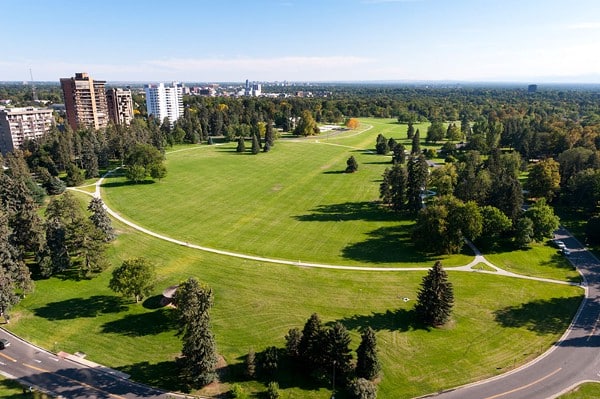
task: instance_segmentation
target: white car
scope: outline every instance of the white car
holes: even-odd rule
[[[566,246],[563,241],[559,240],[555,240],[554,243],[558,249],[562,250],[566,248]]]

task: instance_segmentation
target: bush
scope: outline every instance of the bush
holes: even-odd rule
[[[377,399],[377,389],[375,384],[370,381],[363,378],[359,378],[352,381],[349,385],[348,389],[349,397],[352,399]]]
[[[233,384],[230,391],[229,395],[231,398],[240,399],[247,399],[248,395],[239,384]]]
[[[268,385],[267,389],[266,394],[267,399],[279,399],[280,397],[279,386],[277,382],[270,382]]]

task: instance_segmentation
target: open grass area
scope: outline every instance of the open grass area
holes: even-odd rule
[[[103,186],[103,196],[107,204],[136,223],[162,234],[200,245],[259,256],[323,263],[393,267],[428,265],[439,258],[426,258],[416,252],[410,240],[409,232],[412,220],[402,220],[379,206],[379,186],[384,169],[390,166],[391,157],[372,153],[378,133],[399,139],[406,136],[406,127],[391,120],[368,120],[359,130],[342,133],[338,136],[278,140],[272,152],[255,155],[235,153],[235,142],[219,146],[197,146],[180,149],[167,155],[168,176],[159,183],[131,185],[122,177],[109,177]],[[447,266],[465,265],[473,258],[468,251],[463,254],[441,257]],[[359,172],[352,174],[343,173],[349,155],[354,155],[359,163]]]
[[[554,342],[568,325],[583,294],[579,288],[476,273],[450,272],[450,279],[455,285],[456,306],[452,322],[444,329],[425,330],[415,324],[412,310],[417,290],[424,272],[358,272],[312,269],[239,260],[207,253],[154,239],[117,224],[120,236],[110,251],[113,265],[133,256],[146,256],[158,265],[159,281],[154,293],[194,275],[215,289],[215,305],[212,316],[219,352],[230,366],[220,390],[227,391],[227,383],[237,382],[244,356],[251,347],[258,352],[271,345],[283,347],[285,335],[290,328],[302,326],[311,313],[318,312],[326,324],[339,320],[351,330],[353,350],[358,346],[360,329],[369,325],[376,330],[383,367],[383,378],[379,388],[380,397],[407,398],[458,385],[503,372],[536,356]],[[25,338],[54,351],[85,352],[88,359],[131,373],[133,379],[170,389],[178,388],[174,360],[180,351],[181,341],[176,337],[170,309],[158,307],[156,295],[138,305],[119,298],[107,288],[110,272],[90,280],[76,281],[53,278],[37,282],[36,292],[27,297],[12,314],[10,330]],[[329,388],[282,372],[278,378],[287,398],[329,398]],[[265,389],[261,383],[241,381],[248,391]]]
[[[353,350],[359,345],[361,329],[370,326],[376,331],[383,370],[379,391],[380,398],[409,398],[460,385],[505,372],[539,355],[560,337],[569,324],[584,294],[578,287],[509,278],[493,274],[450,271],[449,276],[455,288],[455,308],[451,322],[441,329],[425,329],[415,322],[413,306],[424,271],[357,271],[317,269],[252,261],[213,254],[159,240],[116,222],[118,238],[108,250],[113,268],[129,257],[144,256],[157,265],[158,283],[152,296],[139,305],[119,297],[108,289],[110,270],[90,280],[72,280],[56,277],[36,282],[36,289],[13,310],[9,330],[51,351],[85,352],[88,359],[131,374],[133,379],[170,390],[180,388],[174,361],[181,350],[170,308],[159,306],[161,290],[193,276],[210,285],[216,294],[212,318],[219,353],[227,363],[218,386],[210,394],[226,392],[230,383],[241,383],[247,392],[264,391],[264,383],[241,378],[244,357],[251,348],[258,352],[269,346],[284,347],[284,335],[293,327],[301,328],[312,312],[317,312],[326,324],[340,321],[351,331]],[[107,204],[130,220],[156,232],[196,244],[243,253],[283,259],[337,264],[394,267],[431,267],[438,258],[447,267],[467,264],[474,258],[468,253],[445,257],[424,257],[415,251],[409,237],[410,220],[395,217],[377,205],[380,178],[391,157],[372,154],[377,133],[401,141],[407,129],[393,120],[367,119],[358,130],[304,139],[279,140],[272,152],[255,156],[235,153],[235,144],[177,147],[167,157],[169,175],[159,183],[132,185],[119,176],[108,178],[102,190]],[[499,266],[519,273],[561,279],[573,278],[560,259],[554,259],[549,247],[538,245],[527,251],[493,254],[488,258]],[[325,399],[331,396],[328,384],[309,381],[282,369],[277,377],[285,398]],[[354,174],[341,173],[350,154],[357,158],[360,170]],[[77,193],[87,205],[90,197]],[[427,125],[421,125],[421,133],[424,138]]]

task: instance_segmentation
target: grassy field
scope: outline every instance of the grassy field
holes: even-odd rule
[[[600,384],[596,383],[586,383],[579,386],[573,391],[559,397],[559,399],[597,399],[600,395]]]
[[[428,330],[415,323],[413,312],[414,300],[424,272],[392,272],[324,270],[249,261],[212,254],[162,241],[115,223],[119,235],[109,252],[113,266],[132,256],[144,256],[156,263],[159,279],[153,296],[138,305],[120,298],[108,289],[110,270],[93,279],[78,281],[56,278],[36,282],[36,291],[23,300],[11,315],[10,330],[52,351],[85,352],[89,359],[131,374],[133,379],[168,389],[179,389],[174,361],[182,348],[169,309],[158,306],[162,289],[193,276],[209,284],[216,294],[212,318],[219,352],[227,365],[221,375],[222,383],[206,394],[226,392],[230,383],[240,382],[249,393],[264,390],[263,383],[240,378],[244,356],[251,348],[258,352],[271,345],[282,347],[288,329],[301,326],[314,311],[328,324],[339,320],[351,331],[353,350],[358,346],[361,329],[369,325],[376,331],[384,374],[378,390],[381,398],[410,398],[502,373],[542,353],[565,331],[583,295],[579,288],[478,273],[449,272],[455,288],[456,305],[452,320],[445,328]],[[432,266],[436,258],[423,259],[410,245],[406,220],[389,220],[389,215],[376,207],[379,179],[388,159],[365,151],[373,147],[378,133],[399,139],[406,128],[389,120],[366,120],[371,129],[290,142],[278,141],[272,153],[255,156],[235,154],[233,145],[186,147],[168,155],[169,176],[160,183],[132,186],[119,177],[108,179],[103,189],[109,204],[129,219],[171,237],[217,248],[286,259],[375,266]],[[278,376],[285,398],[325,399],[330,397],[329,387],[282,371]],[[555,267],[555,278],[570,278],[542,246],[518,255],[516,263],[524,274],[543,275]],[[350,153],[359,159],[359,172],[351,175],[340,173]],[[465,254],[441,258],[445,267],[469,263],[473,256]],[[497,262],[510,258],[510,254],[498,254]],[[78,193],[87,202],[90,198]]]
[[[230,366],[224,382],[236,381],[243,357],[251,347],[258,352],[271,345],[284,346],[284,336],[291,327],[301,327],[312,312],[318,312],[327,324],[339,320],[351,330],[354,349],[358,345],[360,328],[370,325],[376,330],[383,367],[383,379],[380,385],[380,397],[408,398],[500,373],[534,357],[554,342],[567,326],[581,298],[581,292],[578,288],[474,273],[450,272],[450,278],[455,286],[456,306],[452,323],[445,329],[425,330],[414,324],[412,306],[423,272],[356,272],[310,269],[238,260],[206,253],[160,241],[118,225],[120,235],[111,252],[114,265],[129,257],[143,255],[157,263],[160,278],[155,293],[190,276],[195,276],[211,285],[215,293],[215,307],[212,314],[219,352]],[[86,352],[89,359],[130,373],[134,379],[168,388],[177,388],[174,361],[180,349],[180,340],[176,336],[169,309],[158,307],[155,296],[140,305],[121,300],[107,289],[109,272],[91,280],[73,281],[54,278],[38,282],[36,292],[26,298],[12,314],[10,330],[53,351]],[[279,380],[289,398],[328,398],[327,387],[308,383],[299,384],[297,378],[282,373]],[[261,385],[255,382],[243,382],[248,389],[258,389]],[[412,299],[405,304],[404,297]],[[218,389],[227,390],[226,384]]]

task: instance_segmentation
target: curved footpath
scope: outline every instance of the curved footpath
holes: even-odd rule
[[[586,295],[571,325],[558,342],[545,353],[531,362],[507,373],[483,381],[425,396],[443,399],[533,399],[554,398],[586,381],[600,382],[600,352],[596,351],[600,344],[600,331],[597,327],[600,320],[600,261],[565,230],[561,229],[556,234],[556,238],[563,240],[572,251],[570,260],[583,276]],[[133,383],[109,369],[99,365],[75,363],[71,357],[65,359],[36,347],[12,336],[16,344],[7,350],[16,352],[19,345],[19,359],[8,355],[8,351],[0,352],[0,373],[10,378],[15,378],[48,392],[61,395],[66,398],[161,398],[186,397],[174,394],[168,394],[140,384]],[[105,205],[105,209],[113,217],[139,231],[160,239],[191,248],[227,256],[263,262],[305,267],[380,272],[425,271],[430,268],[384,268],[336,265],[276,259],[249,255],[200,246],[159,234],[144,228],[126,219]],[[465,266],[445,268],[449,270],[493,274],[560,284],[579,285],[575,283],[525,276],[502,270],[488,261],[472,244],[467,242],[475,254],[474,260]],[[76,187],[70,189],[100,198],[102,181],[111,171],[96,182],[94,194]],[[492,271],[476,269],[479,264],[487,265]],[[71,371],[66,375],[60,371],[66,368]],[[0,335],[8,335],[7,331],[0,331]],[[43,360],[48,364],[42,368]]]

